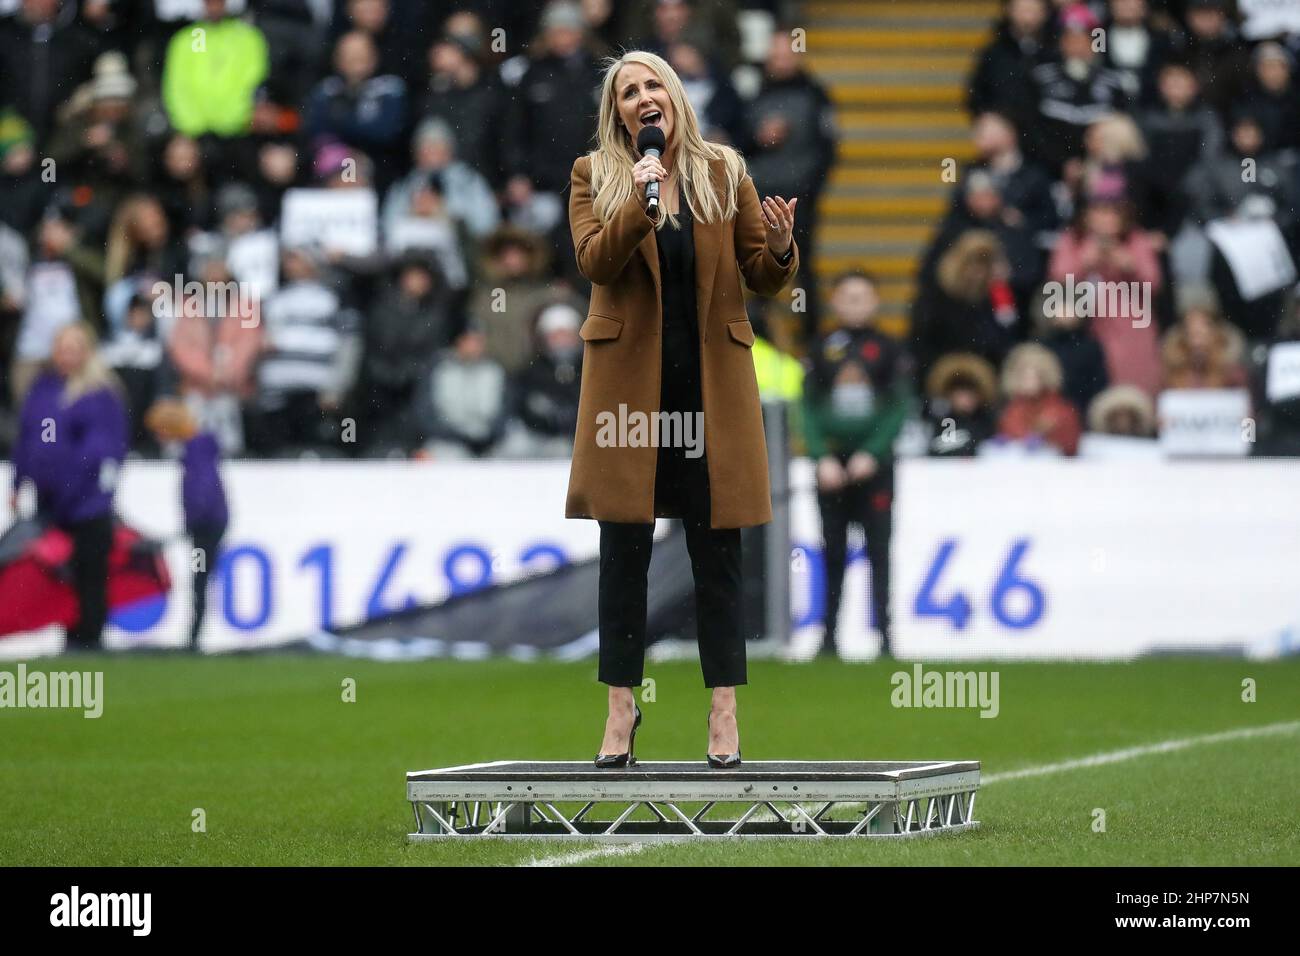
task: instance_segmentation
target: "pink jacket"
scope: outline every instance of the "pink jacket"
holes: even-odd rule
[[[1067,278],[1072,276],[1075,292],[1085,283],[1140,283],[1150,292],[1147,314],[1142,314],[1140,300],[1133,296],[1115,297],[1097,289],[1096,308],[1091,315],[1090,328],[1104,349],[1111,384],[1132,384],[1155,396],[1160,389],[1162,372],[1153,302],[1155,294],[1162,284],[1162,274],[1156,251],[1144,232],[1135,228],[1118,248],[1132,261],[1129,269],[1098,267],[1089,268],[1087,263],[1097,261],[1099,245],[1090,235],[1081,239],[1071,230],[1061,236],[1051,258],[1047,275],[1051,280],[1068,285]]]
[[[255,368],[264,343],[260,321],[243,322],[239,314],[230,314],[215,320],[201,315],[184,315],[176,320],[169,341],[169,352],[178,372],[183,392],[197,391],[207,396],[229,391],[242,399],[250,398],[255,388]],[[253,319],[261,318],[255,308]]]

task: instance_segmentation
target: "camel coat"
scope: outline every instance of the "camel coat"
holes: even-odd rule
[[[641,189],[636,191],[606,224],[594,215],[589,157],[578,158],[572,170],[569,216],[578,269],[593,285],[589,314],[580,331],[584,344],[580,402],[565,517],[651,524],[655,517],[678,517],[654,501],[658,448],[649,443],[609,442],[611,419],[632,421],[636,411],[652,423],[660,402],[662,300],[656,237]],[[758,295],[773,296],[798,272],[798,249],[783,268],[766,246],[766,228],[753,180],[747,176],[738,187],[736,218],[713,224],[694,222],[697,315],[699,320],[704,444],[710,486],[711,528],[740,528],[771,521],[771,503],[763,422],[752,354],[754,332],[746,316],[742,282]],[[715,189],[725,181],[722,160],[711,167]]]

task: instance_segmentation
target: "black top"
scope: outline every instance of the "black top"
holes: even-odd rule
[[[662,286],[662,352],[663,374],[661,393],[661,409],[667,411],[701,411],[700,352],[696,295],[693,220],[683,196],[679,200],[678,229],[667,223],[655,232]]]
[[[700,344],[696,294],[693,219],[683,197],[679,201],[678,228],[667,223],[655,232],[662,291],[661,382],[660,411],[682,413],[682,426],[692,429],[693,455],[684,443],[660,446],[655,477],[655,512],[685,517],[691,515],[706,521],[710,510],[707,465],[707,449],[702,449],[702,396]]]

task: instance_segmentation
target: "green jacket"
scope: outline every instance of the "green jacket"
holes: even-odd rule
[[[165,107],[173,128],[193,138],[208,133],[229,137],[245,134],[250,126],[256,90],[267,76],[269,65],[267,45],[263,33],[252,25],[233,17],[214,22],[200,21],[180,29],[168,44],[163,72],[162,93]]]
[[[898,381],[887,391],[877,396],[877,403],[869,415],[845,417],[837,414],[832,407],[829,396],[818,395],[812,390],[804,390],[802,425],[807,452],[814,459],[828,455],[846,455],[863,450],[882,462],[893,458],[893,445],[909,413],[910,399],[906,381]]]

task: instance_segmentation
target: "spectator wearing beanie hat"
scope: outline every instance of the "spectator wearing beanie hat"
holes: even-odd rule
[[[565,301],[548,305],[538,314],[535,330],[536,350],[532,360],[511,382],[509,404],[514,420],[500,453],[504,455],[508,445],[510,457],[567,458],[571,456],[578,417],[583,347],[578,332],[584,317],[577,302]]]
[[[428,181],[431,174],[438,173],[448,212],[463,224],[471,237],[479,241],[495,230],[499,223],[500,215],[496,198],[488,182],[474,168],[459,159],[455,135],[447,122],[436,118],[423,120],[416,130],[412,144],[414,167],[410,173],[392,185],[385,197],[382,210],[382,221],[385,234],[393,233],[401,220],[409,216],[414,196]]]

